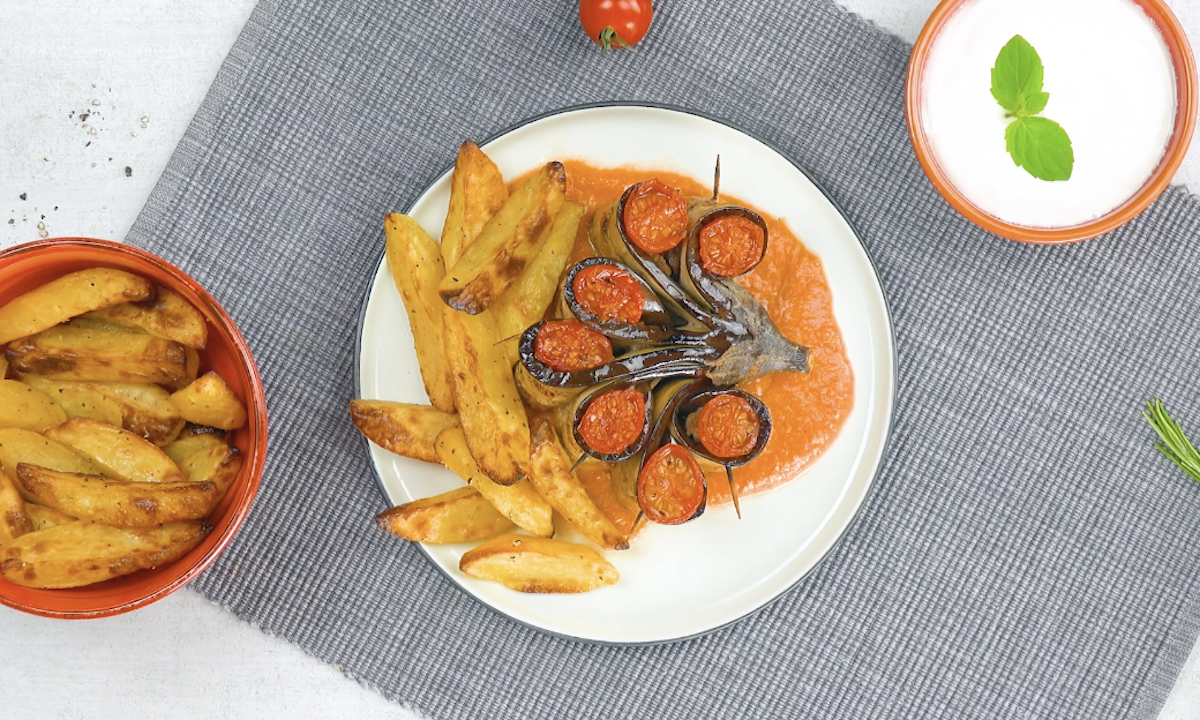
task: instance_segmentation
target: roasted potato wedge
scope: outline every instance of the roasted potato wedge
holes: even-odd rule
[[[459,419],[472,453],[485,473],[494,481],[502,485],[511,485],[528,474],[529,450],[529,432],[525,408],[521,401],[506,350],[500,341],[495,319],[491,312],[473,316],[447,308],[445,312],[447,355],[453,369],[456,403],[459,408]]]
[[[0,380],[0,428],[19,428],[39,432],[66,421],[67,414],[54,400],[43,392],[15,380]]]
[[[0,546],[1,546],[32,530],[32,525],[26,504],[14,482],[5,473],[0,473]]]
[[[7,359],[15,372],[45,375],[53,379],[101,382],[158,383],[177,388],[184,387],[195,379],[198,355],[178,343],[146,334],[108,331],[97,328],[69,324],[55,327],[35,335],[19,338],[8,345]]]
[[[170,393],[155,385],[136,383],[97,383],[57,380],[38,375],[29,374],[20,376],[21,381],[47,394],[64,409],[68,418],[83,417],[118,426],[144,438],[156,445],[163,446],[173,441],[185,426],[185,421],[170,399]]]
[[[47,438],[68,446],[101,467],[107,476],[128,481],[150,483],[183,481],[184,477],[181,471],[164,451],[143,438],[121,428],[86,418],[75,418],[45,432]]]
[[[91,460],[83,457],[67,446],[30,431],[14,428],[0,430],[0,469],[11,479],[17,479],[17,464],[27,463],[60,471],[87,474],[102,474],[102,468]]]
[[[246,407],[226,382],[218,373],[211,371],[197,379],[186,387],[172,394],[169,399],[185,420],[196,424],[209,426],[224,430],[233,430],[245,426],[248,417]]]
[[[173,523],[149,529],[125,529],[106,526],[98,523],[77,521],[58,525],[27,534],[0,550],[0,572],[8,581],[27,587],[51,589],[77,587],[99,582],[145,569],[153,569],[173,562],[194,548],[212,529],[202,522]]]
[[[539,418],[532,423],[532,443],[531,480],[540,493],[556,511],[589,540],[604,548],[612,550],[628,550],[628,540],[594,503],[572,470],[572,465],[550,421],[544,418]]]
[[[7,376],[8,364],[6,355],[0,353],[0,379],[3,379]]]
[[[554,532],[552,507],[537,491],[527,478],[508,486],[499,485],[490,479],[477,465],[468,447],[461,429],[453,428],[440,433],[437,443],[437,449],[443,463],[474,488],[500,512],[520,527],[537,536],[551,537]]]
[[[17,479],[26,500],[56,509],[84,520],[92,520],[119,527],[151,527],[166,523],[200,519],[208,516],[221,498],[220,491],[213,482],[132,482],[103,476],[61,472],[19,462],[17,469]]]
[[[434,544],[475,542],[516,529],[514,523],[502,514],[473,487],[465,487],[435,496],[417,500],[387,510],[377,516],[377,524],[384,530],[403,539]]]
[[[163,450],[177,466],[181,466],[184,460],[191,454],[217,445],[224,446],[228,445],[224,432],[213,428],[190,425],[183,430],[175,441],[163,447]]]
[[[179,460],[172,457],[189,482],[211,482],[217,486],[221,498],[225,494],[237,478],[243,463],[240,451],[225,440],[212,435],[201,436],[209,439],[197,442],[186,440],[176,442],[166,448],[169,454],[173,448],[179,456]],[[186,450],[188,445],[195,445],[194,449]]]
[[[453,387],[443,341],[442,314],[443,304],[438,294],[438,288],[445,274],[441,250],[436,242],[411,218],[398,214],[389,214],[384,221],[387,262],[397,289],[407,310],[423,382],[431,404],[444,412],[454,412]]]
[[[77,518],[48,507],[28,502],[25,506],[31,525],[31,533],[70,522],[75,522]]]
[[[460,561],[460,570],[474,577],[496,581],[511,589],[528,593],[581,593],[617,583],[619,576],[616,568],[591,549],[585,546],[564,541],[513,534],[507,534],[486,542],[465,554]]]
[[[571,254],[584,210],[583,206],[566,200],[561,208],[540,251],[495,305],[500,337],[509,338],[522,332],[536,322],[542,319],[559,290],[559,279]]]
[[[523,186],[513,193],[453,266],[448,269],[437,291],[448,305],[458,310],[472,314],[481,313],[498,300],[540,250],[554,219],[560,210],[565,198],[565,171],[561,163],[553,162],[534,174]]]
[[[430,406],[375,400],[352,400],[350,404],[350,416],[355,425],[366,438],[385,449],[400,455],[432,463],[441,463],[436,447],[437,436],[445,429],[460,427],[458,416]]]
[[[441,250],[446,268],[454,267],[463,253],[477,238],[487,223],[503,205],[508,196],[508,191],[502,175],[492,160],[478,148],[474,142],[466,141],[460,146],[452,179],[449,206],[441,237]]]
[[[204,349],[207,341],[207,325],[203,314],[184,297],[166,288],[155,286],[150,297],[141,301],[113,305],[87,313],[82,317],[110,322],[121,327],[138,329],[155,336],[171,340],[192,348]]]
[[[15,339],[39,333],[83,313],[120,303],[145,300],[153,290],[150,282],[133,274],[112,268],[94,268],[70,273],[19,296],[0,308],[0,346]]]

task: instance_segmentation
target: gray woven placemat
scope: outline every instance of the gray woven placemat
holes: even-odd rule
[[[1200,627],[1200,490],[1153,453],[1139,404],[1159,393],[1199,429],[1200,204],[1176,188],[1124,230],[1081,246],[1039,250],[989,236],[955,214],[934,192],[915,163],[904,129],[901,94],[908,47],[824,2],[665,0],[640,54],[601,54],[580,35],[572,1],[264,0],[251,19],[129,239],[182,265],[226,304],[253,346],[267,384],[272,438],[269,465],[255,510],[227,554],[194,585],[208,597],[433,718],[977,718],[1153,718]],[[451,161],[459,139],[485,137],[527,117],[567,105],[613,99],[664,102],[711,114],[756,133],[805,166],[846,210],[877,260],[894,314],[900,365],[898,410],[888,459],[860,520],[824,566],[759,615],[708,637],[667,646],[629,649],[588,646],[545,636],[499,617],[455,589],[414,549],[383,536],[369,519],[384,506],[360,439],[348,421],[357,312],[380,253],[382,214],[406,207]]]

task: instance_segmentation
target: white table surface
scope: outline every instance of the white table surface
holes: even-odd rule
[[[0,30],[0,193],[0,248],[36,239],[42,234],[124,238],[254,5],[254,0],[124,0],[118,3],[83,0],[5,0]],[[168,717],[173,718],[418,718],[415,713],[389,702],[283,640],[267,635],[186,589],[138,612],[110,619],[76,622],[45,620],[0,607],[0,716],[7,719]],[[843,6],[912,42],[937,0],[841,0]],[[1162,714],[1161,720],[1200,720],[1200,650],[1195,648]],[[1200,0],[1174,0],[1173,5],[1200,48]],[[1177,179],[1193,189],[1200,188],[1200,152],[1193,152]]]

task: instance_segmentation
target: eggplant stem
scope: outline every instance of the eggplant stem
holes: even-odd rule
[[[738,493],[736,484],[733,477],[733,470],[730,466],[725,466],[732,501],[739,520],[742,518]]]

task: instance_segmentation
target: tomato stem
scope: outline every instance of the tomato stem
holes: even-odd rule
[[[611,25],[604,28],[598,37],[599,43],[604,50],[612,50],[614,46],[636,52],[634,48],[620,37],[616,29]]]

